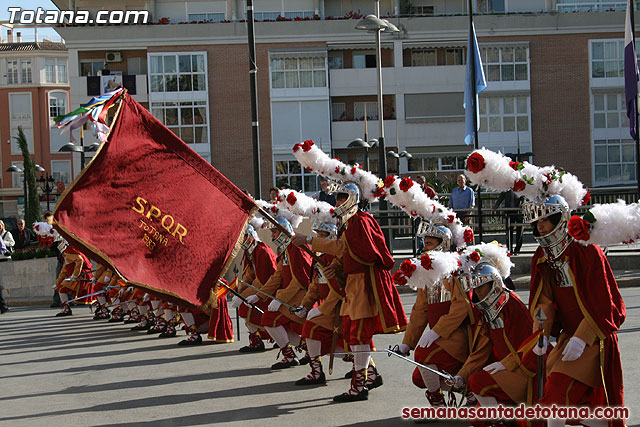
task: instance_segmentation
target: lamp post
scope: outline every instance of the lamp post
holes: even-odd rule
[[[387,168],[386,153],[384,141],[384,125],[383,108],[382,85],[381,48],[381,32],[392,33],[400,32],[398,28],[389,22],[379,18],[379,0],[376,0],[375,7],[375,15],[368,15],[356,25],[355,29],[375,33],[376,37],[376,60],[377,82],[377,96],[378,118],[379,135],[378,142],[379,146],[378,169],[378,173],[381,178],[385,180],[387,173]],[[391,248],[391,239],[389,229],[383,229],[387,245]],[[381,211],[387,211],[387,204],[386,199],[382,198],[379,205]],[[387,217],[381,221],[383,226],[388,224]]]
[[[54,187],[55,179],[46,172],[46,179],[44,175],[37,179],[39,185],[41,190],[42,190],[46,197],[47,203],[47,211],[50,211],[50,196],[53,191]]]
[[[72,142],[70,142],[62,146],[59,150],[59,152],[79,152],[81,155],[81,169],[84,169],[86,160],[85,153],[95,151],[99,148],[100,144],[96,142],[93,143],[88,146],[84,146],[83,129],[81,126],[80,146],[76,145]]]
[[[23,187],[24,201],[24,205],[25,217],[27,213],[28,203],[28,196],[27,183],[25,178],[23,175]],[[6,169],[6,172],[17,173],[23,173],[24,175],[24,170],[15,165],[11,165],[10,167]],[[45,171],[39,164],[35,164],[35,170],[39,172]]]

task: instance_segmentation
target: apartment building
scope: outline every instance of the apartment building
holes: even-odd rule
[[[12,165],[23,168],[23,157],[14,137],[18,135],[18,127],[22,127],[28,143],[29,150],[37,164],[44,168],[45,172],[37,173],[38,177],[53,177],[54,193],[71,182],[73,174],[78,172],[79,168],[73,169],[71,155],[66,153],[58,153],[59,148],[70,140],[68,135],[61,135],[52,118],[69,111],[69,86],[67,49],[63,43],[47,41],[23,41],[21,30],[9,29],[6,38],[0,41],[0,134],[0,160],[2,183],[0,190],[0,217],[10,217],[24,214],[23,173],[5,172]],[[47,205],[45,199],[41,198],[41,204],[44,210]],[[50,206],[55,205],[55,194],[50,201]]]
[[[576,173],[585,184],[596,187],[635,185],[635,156],[625,112],[623,71],[624,1],[504,0],[474,0],[475,24],[489,87],[479,98],[481,121],[479,145],[530,159],[539,165],[554,164]],[[252,189],[252,150],[245,5],[243,0],[167,0],[139,1],[55,0],[61,10],[148,10],[149,25],[67,26],[55,28],[67,42],[72,106],[107,88],[110,81],[122,82],[131,94],[180,137],[240,187]],[[317,179],[299,167],[290,150],[294,143],[311,138],[325,150],[347,161],[364,162],[365,152],[347,148],[350,141],[365,134],[365,116],[369,139],[378,137],[374,35],[354,29],[361,16],[374,12],[373,0],[263,0],[255,2],[262,179],[265,196],[270,184],[287,185],[302,191],[317,191]],[[401,29],[396,35],[382,35],[383,107],[386,149],[412,153],[412,158],[389,159],[389,170],[399,173],[445,176],[461,172],[470,147],[464,144],[463,96],[468,25],[466,0],[380,0],[380,14]],[[370,153],[371,169],[377,171],[375,148]]]

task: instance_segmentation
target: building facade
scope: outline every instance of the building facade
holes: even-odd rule
[[[527,158],[540,165],[554,164],[574,172],[589,187],[617,187],[635,184],[635,154],[625,113],[623,67],[624,1],[504,0],[474,0],[475,25],[489,87],[480,94],[480,146]],[[114,83],[121,83],[161,121],[241,188],[253,189],[251,125],[245,5],[242,0],[155,0],[151,2],[116,1],[105,4],[96,0],[54,1],[60,9],[74,8],[95,12],[101,9],[148,10],[150,24],[107,26],[66,26],[56,28],[68,46],[72,107]],[[317,191],[317,179],[299,167],[290,150],[296,142],[312,138],[322,149],[345,160],[364,164],[365,152],[346,148],[352,139],[365,136],[378,138],[374,35],[353,28],[361,17],[374,11],[374,0],[263,0],[255,4],[262,180],[264,197],[272,184],[287,185],[306,192]],[[468,28],[466,0],[380,0],[380,14],[398,26],[400,33],[382,37],[383,108],[386,149],[412,153],[412,159],[389,159],[390,172],[446,177],[464,170],[464,160],[471,148],[464,144],[463,96]],[[376,150],[370,150],[370,167],[377,172]]]
[[[65,44],[47,41],[22,42],[17,32],[15,39],[9,30],[9,37],[0,44],[0,113],[0,164],[2,168],[2,184],[0,190],[0,217],[9,217],[22,216],[24,211],[23,174],[5,171],[12,165],[23,168],[23,155],[15,140],[18,133],[18,127],[22,127],[28,143],[28,148],[36,163],[44,168],[45,172],[37,173],[38,177],[53,177],[54,195],[60,189],[71,182],[74,173],[79,171],[73,169],[71,155],[57,152],[69,139],[69,135],[61,135],[53,120],[56,116],[67,113],[70,105],[69,92],[68,55]],[[50,195],[50,208],[55,205],[55,196]],[[46,209],[46,199],[41,196],[41,208]]]

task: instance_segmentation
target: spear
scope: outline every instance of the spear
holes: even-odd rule
[[[236,321],[237,339],[239,343],[240,341],[240,329],[239,310],[237,306],[235,310],[236,314]],[[238,273],[239,271],[237,265],[235,263],[233,271],[236,278],[237,280]]]
[[[239,298],[246,304],[257,311],[262,314],[264,314],[264,311],[255,305],[247,301],[247,299],[245,298],[236,291],[230,287],[220,280],[219,279],[219,283],[226,288],[233,294]],[[241,281],[240,281],[242,283],[246,283]]]
[[[538,356],[538,367],[537,371],[538,379],[538,399],[541,399],[543,394],[544,384],[543,365],[544,363],[543,354]],[[538,346],[541,350],[544,346],[543,323],[547,318],[541,306],[536,316],[537,321],[538,320],[540,335],[538,342]]]
[[[272,299],[289,308],[291,312],[295,312],[299,311],[299,308],[291,305],[275,297],[248,283],[241,280],[240,279],[240,283],[241,283]]]

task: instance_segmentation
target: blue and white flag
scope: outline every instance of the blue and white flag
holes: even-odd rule
[[[478,94],[485,89],[487,85],[479,50],[474,25],[472,24],[469,30],[469,35],[467,53],[466,75],[465,80],[464,101],[463,106],[465,109],[465,143],[469,146],[474,139],[475,133],[479,126]],[[474,88],[472,84],[473,75],[472,62],[475,70],[475,102],[473,102]]]
[[[624,67],[625,83],[625,89],[627,113],[630,124],[630,135],[635,140],[638,128],[637,115],[638,77],[639,75],[634,36],[634,29],[632,25],[632,19],[633,7],[632,0],[627,0],[627,7],[625,23]]]

